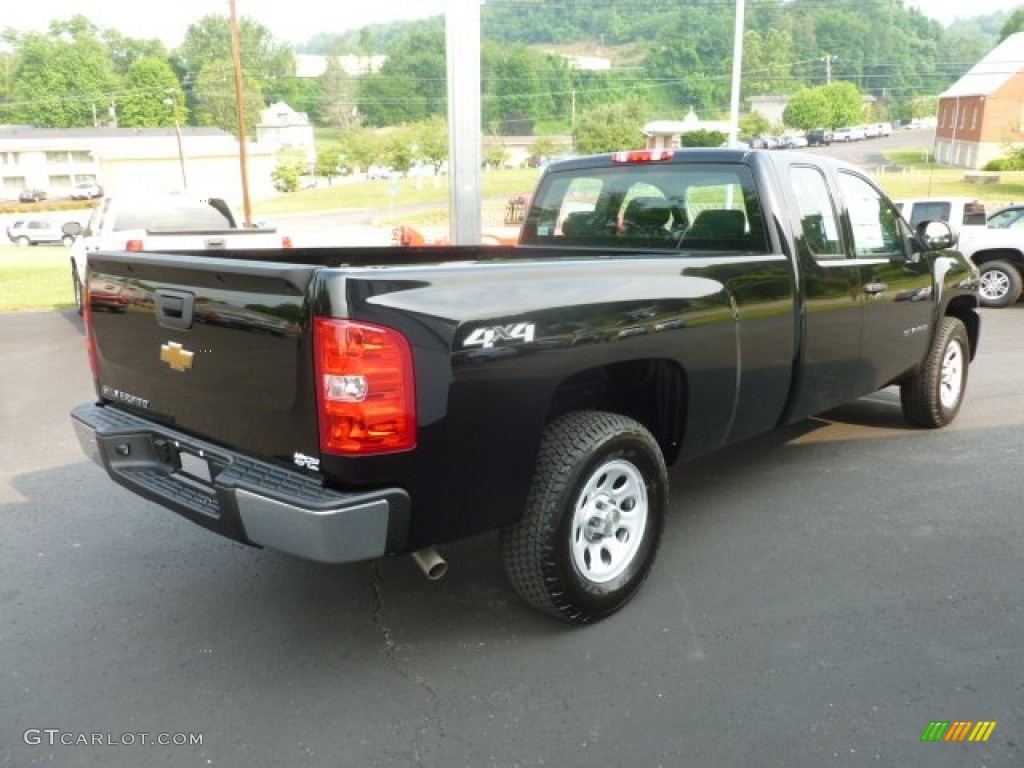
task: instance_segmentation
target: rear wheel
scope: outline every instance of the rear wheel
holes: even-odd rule
[[[649,432],[635,420],[616,414],[587,411],[568,414],[551,423],[545,432],[524,517],[501,532],[504,565],[512,586],[527,603],[548,614],[573,623],[589,623],[614,613],[633,597],[651,570],[663,530],[668,493],[667,472],[660,448]]]
[[[980,284],[979,288],[980,300],[983,306],[996,308],[1009,306],[1015,303],[1020,297],[1022,290],[1022,280],[1020,272],[1010,263],[1003,261],[991,261],[980,265]]]
[[[952,422],[958,413],[966,390],[969,362],[969,341],[965,327],[959,319],[945,316],[941,321],[927,358],[917,373],[901,385],[901,402],[906,419],[914,425],[927,428],[941,428]]]

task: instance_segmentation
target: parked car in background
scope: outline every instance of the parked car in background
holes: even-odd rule
[[[189,194],[152,195],[137,195],[126,197],[106,196],[96,204],[85,227],[77,222],[71,222],[64,227],[64,234],[74,239],[70,254],[72,285],[78,311],[84,312],[85,299],[83,294],[89,254],[98,251],[159,251],[165,253],[207,253],[228,249],[249,250],[292,247],[291,236],[279,233],[273,226],[245,227],[223,198]],[[120,295],[116,301],[104,301],[107,306],[120,305]]]
[[[814,129],[806,133],[806,138],[809,146],[826,146],[831,145],[833,138],[833,132],[828,129]]]
[[[1024,204],[1011,204],[989,215],[986,224],[987,227],[995,229],[1011,229],[1024,228]]]
[[[782,134],[779,138],[779,142],[780,148],[789,149],[800,149],[808,146],[809,142],[805,135],[797,132],[789,132]]]
[[[777,149],[780,145],[779,140],[777,137],[767,134],[763,134],[752,138],[747,142],[752,149]]]
[[[103,196],[103,191],[102,187],[94,182],[84,182],[75,186],[70,194],[71,199],[76,200],[83,200],[99,198]]]
[[[845,126],[839,128],[834,132],[833,139],[837,142],[847,142],[863,140],[867,137],[863,126]]]
[[[47,199],[47,192],[39,189],[31,189],[25,188],[19,195],[19,202],[26,203],[38,202]]]
[[[966,228],[985,228],[987,219],[984,203],[974,198],[959,196],[895,200],[896,206],[914,229],[923,221],[932,220],[946,221],[962,240]]]
[[[911,226],[916,228],[922,221],[935,220],[946,221],[958,236],[957,249],[977,266],[979,273],[979,296],[982,306],[994,308],[1011,306],[1019,300],[1024,290],[1024,234],[1015,228],[1010,219],[1024,214],[1024,206],[1011,206],[1014,210],[1003,210],[987,218],[984,203],[970,197],[948,197],[898,201],[897,205]]]
[[[62,244],[69,247],[73,241],[73,237],[63,232],[62,228],[65,222],[39,217],[31,217],[13,220],[6,228],[8,239],[13,243],[20,246],[26,246],[44,244]]]

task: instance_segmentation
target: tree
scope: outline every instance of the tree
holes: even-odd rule
[[[636,97],[631,97],[619,103],[596,107],[588,111],[580,120],[574,136],[577,151],[583,154],[590,154],[637,148],[642,142],[642,128],[646,118],[646,106]]]
[[[764,115],[758,112],[750,112],[739,119],[739,130],[742,135],[747,136],[757,136],[771,132],[773,126],[771,121]]]
[[[748,31],[744,37],[743,71],[743,95],[748,98],[755,95],[775,94],[788,90],[793,62],[793,39],[787,30],[770,29],[763,35],[755,30]]]
[[[326,70],[320,79],[320,100],[318,113],[321,124],[346,130],[359,125],[362,121],[357,102],[357,82],[342,67],[338,57],[333,56],[327,58]]]
[[[75,16],[70,21],[52,22],[48,34],[31,33],[15,39],[17,48],[10,92],[12,103],[10,121],[45,127],[69,127],[88,126],[104,122],[113,107],[113,96],[119,85],[106,49],[96,35],[96,28],[84,16]]]
[[[439,172],[443,164],[448,160],[449,154],[447,120],[442,117],[433,117],[412,127],[413,131],[413,139],[417,148],[417,158],[422,161],[430,163],[436,172]]]
[[[392,46],[388,59],[379,72],[361,78],[359,85],[360,110],[371,125],[379,126],[417,122],[432,116],[445,114],[447,106],[446,75],[447,69],[443,28],[430,25],[416,28]]]
[[[556,143],[549,137],[539,137],[531,144],[530,149],[531,156],[538,159],[545,157],[549,158],[554,155],[557,149]]]
[[[282,153],[278,158],[277,164],[271,175],[277,190],[284,192],[292,192],[298,189],[303,174],[307,167],[304,158],[300,155]]]
[[[835,82],[823,88],[831,113],[829,128],[845,125],[853,125],[861,123],[864,118],[864,103],[862,94],[855,84],[848,82]]]
[[[783,120],[787,126],[807,130],[818,128],[836,128],[843,125],[859,124],[863,119],[863,96],[853,83],[845,82],[837,82],[829,85],[803,89],[791,98],[783,114]]]
[[[261,100],[257,110],[267,103],[282,100],[293,94],[296,86],[294,56],[290,45],[275,41],[269,29],[245,16],[239,20],[239,45],[247,95],[247,113],[249,113],[248,98],[259,93]],[[189,98],[192,103],[216,101],[221,97],[219,93],[204,95],[200,89],[204,70],[220,72],[223,62],[233,62],[230,19],[226,16],[208,15],[189,26],[182,44],[174,53],[178,68],[185,83],[194,83],[194,88],[189,89]],[[204,81],[218,91],[220,86],[217,80],[206,77]],[[196,113],[200,119],[204,111],[197,108]],[[222,125],[218,122],[203,122],[207,124]]]
[[[688,132],[681,135],[681,145],[685,147],[720,147],[724,145],[728,138],[727,134],[720,131],[702,129]]]
[[[140,40],[126,37],[116,30],[107,29],[102,31],[101,38],[108,51],[114,69],[120,76],[127,76],[134,64],[142,59],[160,59],[169,65],[169,56],[165,45],[159,40]]]
[[[550,115],[553,109],[552,95],[542,73],[546,69],[544,58],[523,45],[508,47],[499,47],[492,44],[484,61],[484,84],[483,103],[484,123],[501,125],[501,132],[506,135],[529,135],[532,131],[533,117]]]
[[[812,88],[805,88],[793,95],[789,100],[783,114],[783,120],[786,125],[797,129],[810,130],[817,128],[835,128],[839,124],[832,122],[832,115],[829,102],[822,86]]]
[[[1018,8],[1012,13],[1003,25],[1000,31],[999,38],[1000,43],[1004,41],[1010,36],[1018,32],[1024,31],[1024,8]]]
[[[330,186],[334,175],[337,175],[340,165],[340,151],[334,148],[329,148],[318,151],[315,171],[317,176],[325,176]]]
[[[119,104],[119,124],[125,127],[146,127],[174,125],[176,105],[178,111],[177,118],[180,123],[187,123],[187,108],[184,103],[184,95],[176,76],[168,63],[161,58],[149,57],[137,60],[131,67],[126,78],[126,92]]]
[[[374,132],[370,128],[353,128],[345,134],[342,140],[343,161],[349,169],[360,169],[364,171],[371,165],[378,163],[382,158],[384,151],[382,143]]]
[[[229,60],[211,62],[201,70],[195,85],[196,99],[195,116],[199,125],[216,126],[237,135],[238,127],[238,115],[233,63]],[[244,85],[244,100],[247,133],[253,131],[260,112],[264,105],[264,101],[257,84],[245,78]]]

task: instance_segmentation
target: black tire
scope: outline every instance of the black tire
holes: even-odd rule
[[[77,313],[82,316],[84,312],[83,287],[74,266],[72,266],[72,273],[73,289]]]
[[[901,402],[905,418],[913,425],[928,428],[942,428],[954,420],[962,403],[967,384],[970,355],[968,335],[962,321],[953,317],[944,317],[940,322],[930,350],[926,359],[916,374],[901,384]]]
[[[1022,288],[1022,281],[1021,274],[1015,266],[1005,261],[990,261],[979,266],[980,272],[980,289],[979,294],[981,306],[996,308],[1006,307],[1015,304],[1021,296]]]
[[[667,469],[658,443],[642,425],[632,419],[613,413],[582,411],[565,415],[546,426],[527,505],[521,520],[501,531],[503,562],[511,584],[524,601],[543,612],[571,623],[590,623],[616,612],[632,598],[647,576],[654,561],[661,538],[668,498]]]

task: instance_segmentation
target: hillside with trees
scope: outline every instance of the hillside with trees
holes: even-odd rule
[[[484,131],[494,135],[526,135],[575,131],[617,115],[637,126],[650,117],[681,119],[691,109],[707,120],[727,116],[730,97],[735,0],[490,0],[482,8],[482,102]],[[877,120],[905,120],[933,110],[935,98],[1007,34],[1024,26],[1024,14],[994,14],[948,29],[897,0],[746,0],[742,103],[755,96],[782,94],[794,99],[793,124],[799,126],[821,113],[821,99],[839,94],[871,94]],[[0,54],[0,124],[70,127],[111,124],[142,127],[172,124],[174,108],[185,123],[236,129],[228,18],[210,14],[191,24],[181,45],[169,52],[160,41],[128,39],[114,30],[100,29],[81,14],[37,34],[6,29]],[[241,34],[247,114],[251,124],[261,107],[280,99],[349,140],[351,154],[365,154],[366,129],[414,125],[421,145],[434,144],[425,137],[443,123],[447,110],[445,39],[442,18],[367,27],[340,35],[317,34],[302,50],[329,56],[327,71],[319,78],[297,78],[292,47],[275,39],[271,30],[243,16]],[[387,55],[379,71],[354,78],[338,65],[338,55]],[[567,51],[611,60],[609,69],[578,68],[561,53]]]

